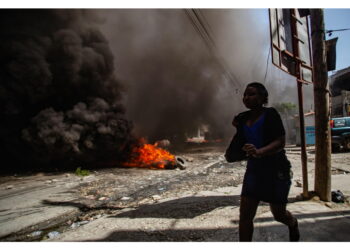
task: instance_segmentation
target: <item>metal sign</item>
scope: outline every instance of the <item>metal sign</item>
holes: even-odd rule
[[[290,74],[297,77],[299,82],[308,83],[312,83],[312,67],[310,47],[309,28],[308,18],[302,12],[302,10],[294,9],[269,9],[270,23],[271,44],[272,60],[273,64]]]

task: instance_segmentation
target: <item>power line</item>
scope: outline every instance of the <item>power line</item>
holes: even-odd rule
[[[190,20],[192,25],[199,34],[208,48],[215,58],[217,62],[223,69],[226,74],[227,78],[237,87],[238,85],[238,88],[236,88],[236,93],[241,92],[242,87],[237,79],[229,69],[229,68],[226,63],[218,52],[218,50],[214,40],[211,35],[209,29],[209,25],[204,16],[199,10],[191,9],[193,10],[185,9],[184,11]]]
[[[344,29],[330,30],[328,30],[324,31],[330,36],[332,36],[332,33],[335,32],[340,32],[350,30],[350,28],[346,28]]]

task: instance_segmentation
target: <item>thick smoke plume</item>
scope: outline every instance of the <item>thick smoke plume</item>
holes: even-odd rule
[[[122,88],[115,75],[113,57],[108,42],[97,27],[101,20],[91,10],[0,10],[0,51],[1,55],[0,72],[0,95],[1,115],[0,142],[1,162],[7,162],[5,167],[3,163],[1,171],[20,167],[26,170],[33,168],[54,169],[76,168],[79,163],[89,166],[113,160],[121,160],[126,157],[130,146],[134,140],[131,134],[132,124],[123,117],[125,110],[120,103]]]
[[[111,48],[116,57],[116,73],[128,87],[126,103],[128,116],[134,122],[135,132],[141,136],[148,136],[149,140],[168,139],[173,143],[177,141],[183,141],[185,135],[190,136],[197,135],[198,128],[205,124],[214,139],[223,139],[230,140],[234,132],[231,122],[234,115],[245,109],[242,103],[242,95],[246,84],[253,81],[259,81],[265,83],[270,93],[270,104],[283,101],[297,103],[296,80],[282,72],[271,64],[268,10],[210,9],[197,10],[197,14],[203,19],[195,25],[186,13],[193,11],[180,9],[142,10],[99,10],[106,21],[102,28],[111,44]],[[213,40],[205,39],[198,31],[203,24]],[[211,49],[207,43],[214,44]],[[227,76],[231,72],[232,80]]]
[[[106,20],[103,29],[111,44],[111,48],[116,56],[116,70],[119,76],[128,87],[126,104],[128,117],[135,123],[135,132],[142,136],[147,136],[150,141],[155,141],[161,139],[169,139],[172,144],[184,142],[186,136],[192,136],[197,135],[198,128],[204,125],[209,128],[212,138],[221,139],[231,131],[230,123],[233,116],[233,109],[236,103],[236,108],[241,107],[241,93],[236,91],[237,86],[229,80],[220,63],[192,24],[185,10],[166,10],[108,10],[100,11]]]
[[[131,9],[110,9],[106,10],[0,10],[0,17],[0,67],[0,100],[2,121],[0,130],[1,158],[6,160],[8,170],[15,164],[27,169],[38,166],[58,168],[75,167],[79,164],[94,166],[98,163],[112,162],[125,159],[135,141],[131,133],[133,121],[133,132],[139,137],[146,137],[150,143],[167,138],[172,144],[184,142],[187,136],[197,135],[198,127],[207,128],[213,139],[231,140],[234,130],[230,123],[234,115],[245,109],[242,103],[242,94],[247,83],[257,81],[265,83],[270,93],[270,104],[283,101],[296,103],[296,81],[271,65],[268,10],[224,10],[216,9],[196,10],[201,20],[192,20],[188,14],[193,10],[171,9]],[[306,107],[312,98],[305,98]]]

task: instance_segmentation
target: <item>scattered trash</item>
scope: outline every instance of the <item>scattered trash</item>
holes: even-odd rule
[[[79,225],[78,223],[72,223],[70,227],[73,229],[77,228]]]
[[[59,232],[55,231],[48,233],[48,235],[47,236],[51,239],[53,239],[59,236],[61,234]]]
[[[71,227],[70,225],[71,229],[74,229],[82,225],[89,223],[89,221],[79,221],[81,222],[76,222],[72,223]]]
[[[102,201],[110,199],[107,197],[101,197],[97,200]]]
[[[126,201],[131,199],[131,197],[122,197],[121,199],[122,201]]]
[[[34,237],[39,236],[44,232],[42,231],[34,231],[36,232],[32,232],[29,236]]]
[[[160,191],[163,191],[167,189],[163,187],[161,187],[157,189]]]
[[[344,203],[345,201],[345,197],[343,193],[339,190],[335,191],[333,191],[331,192],[332,200],[333,202],[340,203]]]

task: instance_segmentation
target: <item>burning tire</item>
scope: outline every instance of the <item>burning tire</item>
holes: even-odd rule
[[[176,163],[176,167],[177,167],[182,170],[186,169],[187,165],[187,164],[186,160],[182,157],[178,156],[175,157]]]

